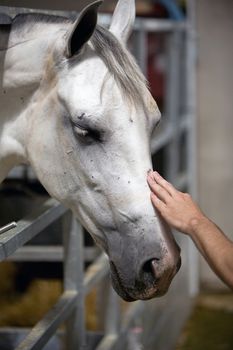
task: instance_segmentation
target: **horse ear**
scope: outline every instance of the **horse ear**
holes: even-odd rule
[[[136,12],[135,7],[135,0],[119,0],[116,7],[113,15],[112,22],[110,28],[110,30],[117,38],[126,43],[133,29],[133,26],[135,19]]]
[[[84,8],[77,19],[74,23],[70,32],[68,36],[67,47],[67,56],[71,58],[74,54],[78,53],[91,37],[96,27],[97,22],[98,10],[99,6],[102,4],[103,0],[99,0],[90,4]]]

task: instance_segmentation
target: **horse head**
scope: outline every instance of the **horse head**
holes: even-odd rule
[[[147,299],[165,294],[180,265],[179,249],[166,225],[152,206],[150,199],[150,191],[146,181],[147,173],[152,167],[150,151],[150,141],[152,132],[160,120],[160,112],[147,87],[146,80],[125,45],[131,32],[135,17],[135,2],[130,0],[120,0],[115,10],[109,31],[97,25],[97,14],[100,1],[95,2],[84,9],[74,23],[69,23],[68,28],[55,42],[47,61],[44,75],[34,105],[34,113],[38,116],[31,118],[28,148],[28,156],[39,178],[49,193],[70,208],[82,224],[90,233],[98,245],[102,247],[109,257],[112,282],[119,295],[126,300]]]

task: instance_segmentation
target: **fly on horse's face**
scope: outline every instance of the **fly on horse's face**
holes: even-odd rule
[[[28,109],[25,138],[27,142],[25,156],[33,167],[38,177],[49,193],[70,208],[99,245],[105,250],[109,257],[113,285],[120,296],[126,300],[147,299],[164,294],[167,290],[180,265],[179,249],[167,227],[155,211],[150,200],[150,191],[146,181],[147,173],[152,167],[150,152],[150,140],[152,131],[160,119],[158,108],[147,88],[145,80],[132,57],[124,46],[131,32],[135,15],[135,4],[133,0],[119,0],[109,31],[96,25],[99,1],[88,6],[80,15],[74,24],[66,23],[60,28],[56,23],[57,36],[48,52],[44,75]],[[26,120],[24,112],[21,122]],[[42,42],[41,47],[46,47]]]

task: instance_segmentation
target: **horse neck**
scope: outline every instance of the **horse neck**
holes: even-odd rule
[[[58,33],[61,29],[56,25],[49,25],[46,32],[45,25],[39,33],[33,32],[26,39],[21,42],[17,42],[17,38],[15,33],[9,35],[8,48],[0,51],[0,103],[1,107],[0,112],[0,183],[4,178],[12,167],[18,164],[27,162],[26,155],[23,145],[27,124],[27,119],[38,91],[41,81],[46,73],[45,70],[48,60],[48,56],[51,51],[50,47],[58,37]]]
[[[2,72],[2,87],[5,91],[9,90],[15,95],[16,91],[19,90],[24,91],[24,93],[28,93],[29,91],[34,90],[39,86],[45,67],[46,57],[53,46],[55,41],[58,40],[59,33],[64,29],[65,23],[63,26],[56,24],[43,24],[39,27],[40,31],[35,29],[19,40],[14,30],[12,32],[9,37],[8,47],[5,51],[1,51],[0,60],[1,65],[0,69]]]
[[[7,33],[5,30],[5,40],[1,42],[2,46],[0,48],[0,102],[1,106],[0,113],[0,123],[20,116],[23,112],[33,100],[33,96],[38,90],[45,75],[48,76],[49,71],[48,66],[48,62],[51,57],[51,53],[54,47],[54,43],[62,39],[61,37],[67,29],[67,23],[38,23],[30,28],[29,24],[24,25],[17,30],[17,26]],[[7,46],[4,50],[3,45],[6,45],[6,37],[8,37]],[[2,33],[0,25],[0,35]],[[51,61],[50,66],[51,69]]]

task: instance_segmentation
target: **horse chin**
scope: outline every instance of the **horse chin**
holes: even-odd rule
[[[114,289],[119,296],[125,301],[128,302],[132,302],[138,300],[149,300],[153,298],[160,297],[166,294],[168,288],[167,288],[163,290],[159,290],[158,288],[152,287],[151,288],[147,290],[142,292],[140,291],[135,291],[133,292],[126,289],[128,288],[123,288],[121,285],[119,280],[112,275],[111,276],[112,284]]]
[[[134,288],[132,291],[132,285],[130,288],[124,287],[122,282],[118,274],[115,270],[111,268],[111,272],[110,272],[112,284],[114,289],[119,296],[125,301],[128,302],[132,302],[138,300],[148,300],[154,298],[163,296],[167,292],[169,285],[165,286],[162,287],[164,288],[159,288],[155,283],[149,287],[145,288]],[[110,262],[110,266],[112,267],[111,264]]]
[[[112,285],[117,294],[125,301],[128,302],[132,302],[138,300],[134,298],[133,298],[126,289],[122,287],[120,279],[113,273],[111,271],[111,277]]]

